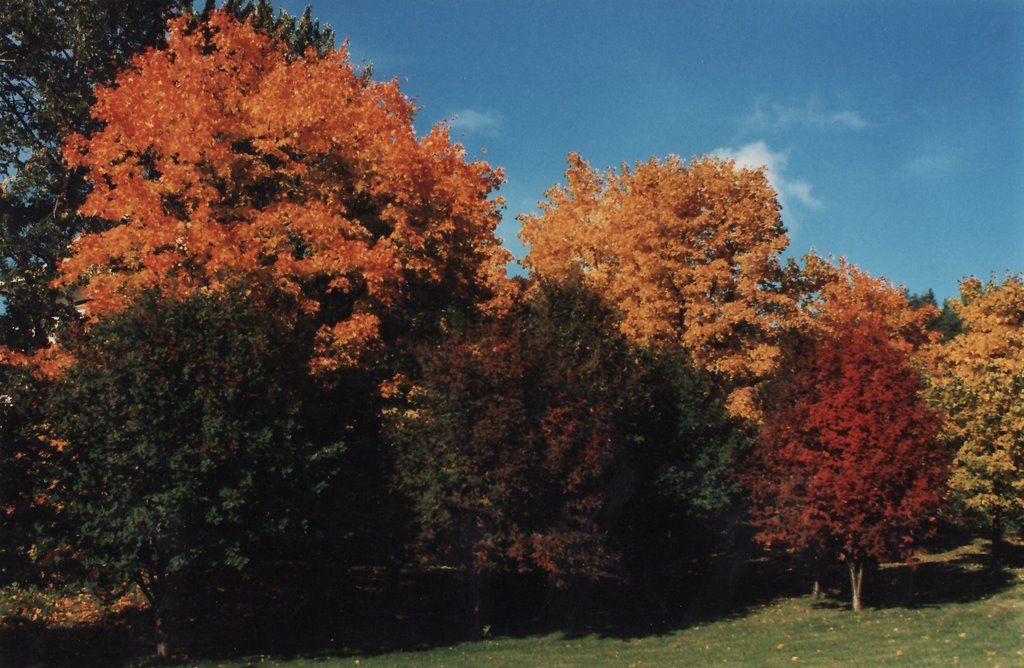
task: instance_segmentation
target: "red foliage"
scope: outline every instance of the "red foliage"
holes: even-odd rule
[[[612,410],[604,397],[584,396],[587,386],[571,388],[565,379],[573,370],[572,362],[558,358],[548,342],[510,316],[452,336],[440,346],[423,352],[424,378],[408,392],[410,408],[394,414],[390,430],[396,441],[398,488],[413,501],[419,527],[419,549],[428,559],[449,561],[481,571],[503,563],[525,570],[538,569],[558,581],[566,575],[589,573],[607,567],[608,555],[599,521],[605,502],[607,475],[616,454]]]
[[[893,345],[887,328],[877,320],[850,318],[844,327],[817,339],[808,355],[801,359],[787,388],[782,392],[780,408],[771,417],[757,443],[745,481],[751,493],[760,540],[769,547],[772,543],[837,551],[851,563],[909,557],[916,539],[928,530],[938,506],[950,456],[936,439],[942,421],[918,395],[921,381],[909,361],[908,352]]]

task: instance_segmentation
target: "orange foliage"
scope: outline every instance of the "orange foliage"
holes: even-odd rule
[[[784,271],[778,257],[788,244],[776,197],[763,172],[736,168],[733,163],[707,157],[685,164],[676,156],[600,174],[574,153],[568,157],[567,185],[549,189],[539,215],[523,215],[521,237],[532,248],[524,263],[540,276],[553,278],[580,271],[586,284],[620,310],[622,333],[644,344],[684,345],[700,365],[739,386],[761,380],[777,366],[778,338],[796,316],[797,301],[783,289]],[[730,404],[735,413],[750,415],[755,410],[749,393],[741,391],[734,393]]]
[[[841,258],[836,265],[814,255],[806,257],[803,272],[806,283],[814,288],[804,309],[810,318],[809,323],[815,336],[835,337],[853,326],[877,326],[887,333],[890,344],[906,353],[915,353],[940,336],[928,330],[927,325],[940,312],[933,306],[924,306],[916,310],[911,308],[904,290],[893,285],[884,278],[875,278]]]
[[[80,213],[111,221],[107,231],[84,234],[74,242],[73,255],[60,265],[60,284],[82,284],[92,318],[122,309],[139,290],[158,285],[165,294],[182,296],[201,290],[217,290],[241,273],[258,285],[292,294],[306,314],[321,314],[324,321],[318,339],[324,369],[351,363],[364,343],[377,337],[380,313],[412,303],[421,291],[442,288],[449,298],[474,303],[487,295],[487,285],[503,274],[506,254],[493,234],[501,201],[487,199],[504,177],[484,162],[467,162],[463,148],[452,143],[444,123],[417,139],[412,125],[415,108],[393,81],[378,83],[360,75],[349,63],[345,45],[320,57],[311,50],[295,58],[283,44],[222,12],[214,12],[207,23],[193,28],[185,18],[170,22],[167,49],[141,53],[111,86],[98,90],[93,115],[103,127],[91,137],[71,136],[64,149],[69,165],[86,169],[94,186]]]
[[[45,588],[10,589],[0,594],[0,610],[6,611],[0,618],[0,628],[9,628],[25,621],[39,623],[51,628],[69,628],[98,625],[133,609],[141,610],[150,607],[141,593],[135,588],[115,599],[103,598],[87,590],[75,591],[60,589],[51,585]]]
[[[64,370],[73,363],[73,355],[66,350],[52,346],[40,349],[31,354],[22,353],[0,345],[0,366],[22,367],[30,371],[38,379],[49,379],[61,376]]]

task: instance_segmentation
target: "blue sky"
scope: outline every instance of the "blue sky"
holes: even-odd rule
[[[440,119],[450,119],[469,155],[505,169],[508,182],[500,191],[508,203],[499,233],[519,257],[516,214],[533,210],[545,190],[563,178],[566,154],[574,150],[599,169],[645,160],[652,156],[718,154],[751,165],[766,165],[781,198],[794,256],[809,250],[845,256],[863,269],[918,292],[933,288],[940,299],[956,295],[960,277],[1024,270],[1024,1],[967,1],[732,2],[563,0],[449,1],[314,0],[312,14],[349,39],[354,62],[372,62],[376,79],[398,78],[404,92],[422,108],[416,123],[421,132]],[[288,0],[280,5],[297,14],[307,3]]]

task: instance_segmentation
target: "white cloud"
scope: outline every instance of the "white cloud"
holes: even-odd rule
[[[822,202],[812,193],[812,186],[808,181],[788,178],[785,174],[788,158],[785,153],[772,151],[764,140],[742,146],[738,149],[728,148],[717,148],[711,153],[727,160],[733,160],[738,167],[752,169],[765,168],[767,179],[778,193],[784,208],[789,200],[794,200],[806,207],[816,209],[822,207]]]
[[[802,180],[793,180],[784,182],[785,191],[787,195],[791,195],[803,204],[811,208],[820,208],[822,205],[821,201],[813,195],[811,191],[812,187],[810,183]]]
[[[935,177],[944,175],[949,173],[953,170],[955,163],[954,159],[950,156],[944,154],[932,153],[928,153],[916,157],[904,164],[903,169],[907,174],[917,177]]]
[[[453,114],[450,121],[450,126],[455,130],[468,134],[473,134],[493,137],[498,135],[502,122],[501,116],[495,112],[470,109],[464,109]]]
[[[812,97],[800,104],[769,103],[762,100],[758,101],[753,112],[746,120],[746,125],[755,130],[773,129],[778,130],[795,126],[857,130],[869,127],[870,123],[857,111],[845,109],[828,109],[818,98]]]
[[[823,118],[825,123],[830,125],[841,126],[853,129],[861,129],[869,126],[868,121],[856,111],[840,111],[838,112],[833,112]]]

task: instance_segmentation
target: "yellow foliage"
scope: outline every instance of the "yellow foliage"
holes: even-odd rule
[[[591,168],[579,155],[568,156],[567,185],[549,189],[539,215],[523,215],[521,237],[532,249],[524,262],[537,276],[557,279],[576,273],[619,311],[621,331],[643,345],[683,346],[692,354],[695,362],[735,388],[749,387],[769,375],[778,363],[778,337],[798,319],[797,300],[783,289],[784,270],[778,258],[788,244],[777,198],[762,170],[739,169],[733,164],[709,156],[686,163],[674,156],[601,173]],[[756,417],[755,403],[743,392],[729,403],[743,417]]]
[[[952,304],[963,323],[964,333],[943,344],[932,347],[932,398],[948,414],[947,431],[959,448],[949,482],[952,500],[968,515],[986,524],[1024,516],[1024,277],[1008,275],[1000,285],[994,278],[984,284],[977,278],[966,279],[961,285],[961,298]]]

